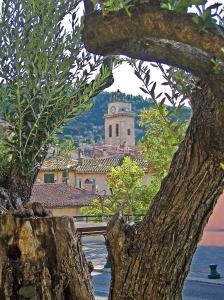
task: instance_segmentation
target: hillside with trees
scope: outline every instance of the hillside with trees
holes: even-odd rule
[[[72,137],[75,141],[79,142],[83,141],[90,142],[100,142],[104,137],[104,115],[107,111],[108,104],[117,92],[102,92],[93,98],[92,105],[89,111],[84,111],[81,115],[74,118],[70,120],[64,128],[63,132],[63,136],[68,137]],[[140,120],[140,115],[141,111],[148,108],[153,105],[153,101],[149,99],[143,97],[139,95],[135,96],[123,93],[121,93],[122,99],[131,103],[133,112],[135,112],[136,116],[135,122],[136,134],[137,141],[143,136],[145,129],[139,124]],[[185,106],[181,108],[180,116],[184,117],[185,120],[189,120],[191,115],[191,109]],[[168,106],[168,110],[173,108],[169,107]]]

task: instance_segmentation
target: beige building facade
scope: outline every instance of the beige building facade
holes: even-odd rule
[[[104,173],[77,173],[76,176],[76,186],[89,192],[92,192],[98,194],[103,194],[110,195],[110,191],[107,183],[106,174]]]
[[[82,207],[63,207],[59,208],[47,208],[52,212],[53,216],[66,216],[73,217],[81,214],[80,212],[80,208]]]

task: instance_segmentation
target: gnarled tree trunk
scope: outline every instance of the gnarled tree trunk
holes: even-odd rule
[[[207,84],[201,84],[196,90],[193,97],[193,116],[185,138],[174,157],[169,173],[162,183],[161,188],[150,210],[144,220],[137,225],[131,226],[125,224],[120,216],[116,216],[109,225],[108,232],[108,248],[112,264],[112,282],[109,300],[138,300],[171,299],[175,300],[182,299],[182,288],[189,269],[192,258],[206,223],[224,186],[224,172],[220,165],[224,158],[224,108],[223,95],[213,93]]]
[[[36,168],[33,173],[29,176],[25,176],[17,165],[16,160],[13,160],[11,168],[8,175],[0,183],[0,213],[3,212],[3,213],[14,210],[23,210],[25,204],[29,202],[33,186],[39,171],[40,167]],[[39,160],[39,165],[43,165],[42,164],[46,155]]]
[[[108,229],[108,247],[112,265],[112,277],[110,293],[110,300],[151,300],[160,299],[176,300],[181,299],[182,288],[195,250],[205,225],[224,186],[224,173],[220,166],[224,159],[224,85],[223,54],[224,40],[215,30],[204,30],[192,21],[192,16],[151,6],[147,4],[141,4],[131,11],[131,17],[125,11],[109,13],[106,17],[100,12],[89,14],[86,18],[83,38],[88,50],[100,55],[123,54],[133,58],[166,63],[189,71],[204,80],[195,91],[192,104],[194,113],[185,139],[175,155],[168,175],[162,183],[161,188],[149,212],[143,221],[133,226],[126,225],[118,215],[110,223]],[[70,230],[71,225],[50,218],[42,219],[20,219],[10,216],[2,215],[1,220],[0,235],[1,249],[0,273],[1,299],[20,299],[21,297],[34,296],[38,299],[94,299],[90,289],[88,271],[79,246]],[[30,240],[33,246],[28,249],[24,246]],[[9,230],[7,220],[14,225]],[[63,257],[60,248],[64,249]],[[214,69],[214,61],[218,63]]]
[[[66,300],[93,300],[94,298],[92,291],[89,272],[74,225],[73,220],[67,217],[26,218],[19,218],[8,214],[0,215],[0,300],[34,299],[37,300],[51,299]]]

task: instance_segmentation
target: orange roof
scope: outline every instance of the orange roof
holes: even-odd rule
[[[44,207],[48,208],[71,207],[80,207],[89,205],[92,199],[93,199],[97,196],[88,192],[68,185],[63,183],[61,184],[53,184],[55,183],[50,184],[44,183],[46,184],[35,184],[33,188],[31,198],[31,202],[37,202],[41,203]]]

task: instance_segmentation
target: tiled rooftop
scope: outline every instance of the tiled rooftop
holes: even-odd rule
[[[45,160],[41,168],[42,171],[52,171],[61,170],[65,170],[72,167],[74,168],[77,165],[78,161],[70,158],[62,157],[53,157]]]
[[[83,159],[83,160],[82,164],[77,166],[76,169],[77,173],[105,173],[110,172],[112,168],[121,165],[123,161],[123,156],[116,156],[114,157],[105,158],[89,159]],[[134,158],[133,161],[137,162],[138,166],[143,169],[146,170],[148,169],[148,162],[147,162],[141,158]]]
[[[47,159],[42,166],[41,170],[44,171],[53,171],[60,170],[62,171],[68,169],[76,170],[78,174],[79,173],[106,173],[110,172],[112,168],[121,165],[125,156],[124,154],[117,154],[117,155],[109,157],[99,158],[88,158],[82,159],[82,162],[81,162],[77,160],[64,158],[56,158],[54,157],[50,159]],[[137,157],[133,159],[137,163],[139,167],[145,170],[146,170],[150,167],[149,166],[148,162],[143,159],[144,158]]]
[[[96,195],[87,192],[73,187],[66,184],[48,184],[38,184],[34,185],[31,198],[31,202],[37,202],[41,203],[44,207],[49,208],[75,207],[85,206],[89,205],[92,199],[96,197]]]

